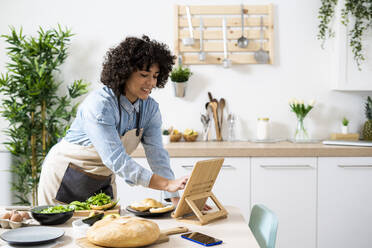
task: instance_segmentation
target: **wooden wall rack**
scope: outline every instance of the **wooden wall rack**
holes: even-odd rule
[[[263,17],[264,35],[263,49],[269,53],[269,60],[268,64],[274,64],[274,29],[273,4],[268,5],[244,5],[244,36],[249,39],[249,45],[245,48],[238,47],[237,41],[241,35],[241,5],[215,6],[188,6],[190,11],[195,43],[191,46],[185,46],[182,41],[183,38],[190,37],[188,27],[188,23],[186,10],[186,6],[175,5],[174,10],[175,14],[174,19],[175,24],[174,49],[176,56],[181,57],[183,64],[222,64],[224,57],[222,19],[226,17],[228,57],[233,64],[257,64],[254,56],[254,52],[260,49],[260,18]],[[202,33],[203,37],[203,49],[206,54],[205,60],[201,61],[198,54],[200,50],[200,25],[200,18],[202,18],[204,29]]]

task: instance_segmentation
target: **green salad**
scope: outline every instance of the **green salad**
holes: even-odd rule
[[[59,213],[68,212],[73,210],[75,210],[68,205],[66,206],[58,205],[60,206],[55,206],[46,208],[36,212],[39,213],[47,213],[45,214],[54,213]]]
[[[108,204],[112,202],[111,197],[107,195],[104,193],[100,193],[98,194],[97,194],[88,198],[85,202],[75,201],[72,202],[68,205],[76,210],[91,210],[91,205],[100,206],[102,206]]]
[[[68,205],[76,210],[90,210],[90,206],[89,206],[90,204],[86,202],[72,201],[74,202],[72,202]]]
[[[105,205],[111,203],[111,197],[107,195],[104,193],[101,193],[97,194],[88,198],[86,202],[92,205],[95,205],[100,206]]]

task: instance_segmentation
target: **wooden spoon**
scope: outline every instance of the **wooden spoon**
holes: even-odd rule
[[[221,98],[219,102],[219,106],[221,113],[221,115],[220,119],[221,117],[220,126],[222,130],[223,117],[223,113],[226,102],[224,98]]]
[[[212,109],[214,121],[215,122],[215,126],[217,139],[218,141],[222,141],[222,140],[219,124],[218,119],[218,115],[217,110],[218,106],[216,102],[212,101],[214,102],[210,102],[208,106]]]

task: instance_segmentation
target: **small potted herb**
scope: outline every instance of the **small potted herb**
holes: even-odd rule
[[[178,65],[177,67],[173,68],[173,69],[170,75],[170,78],[173,83],[175,95],[177,97],[184,97],[185,95],[187,84],[188,81],[192,73],[189,68],[185,67],[181,66],[183,65]]]
[[[169,128],[171,129],[163,129],[162,132],[162,137],[163,145],[165,145],[169,143],[170,143],[170,135],[173,128]]]
[[[349,121],[345,116],[342,121],[342,128],[341,126],[342,130],[342,134],[347,134],[348,132],[348,127]]]

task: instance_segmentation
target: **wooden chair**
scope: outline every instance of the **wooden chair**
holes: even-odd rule
[[[259,204],[253,206],[251,213],[249,222],[249,226],[256,239],[258,243],[261,248],[274,248],[276,240],[278,224],[278,219],[276,215],[270,210],[263,205]]]

